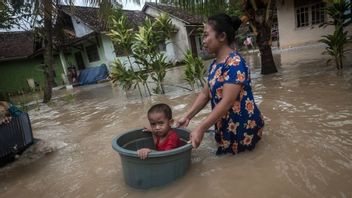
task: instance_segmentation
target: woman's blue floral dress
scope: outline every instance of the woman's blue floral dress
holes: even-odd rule
[[[208,82],[210,93],[212,109],[222,100],[222,92],[224,84],[228,83],[231,84],[241,84],[242,86],[240,93],[238,96],[236,101],[223,117],[215,124],[215,139],[218,144],[218,149],[216,154],[232,153],[235,154],[247,149],[250,150],[254,149],[255,145],[261,138],[262,129],[264,125],[262,114],[255,104],[252,92],[250,74],[249,68],[246,64],[245,60],[235,51],[230,53],[225,62],[216,64],[216,60],[211,64],[209,69]]]

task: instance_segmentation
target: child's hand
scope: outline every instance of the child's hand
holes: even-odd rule
[[[152,129],[150,127],[146,126],[145,125],[142,131],[145,132],[152,132]]]
[[[142,158],[143,160],[147,158],[149,153],[151,152],[151,149],[147,148],[144,148],[137,150],[137,153],[141,160]]]

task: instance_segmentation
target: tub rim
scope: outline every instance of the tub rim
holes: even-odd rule
[[[186,143],[186,144],[177,148],[171,150],[165,151],[157,151],[153,150],[148,154],[148,158],[145,159],[151,158],[155,158],[169,156],[184,152],[192,149],[192,144],[188,143]],[[144,129],[142,128],[138,128],[136,129],[130,130],[124,133],[113,138],[112,143],[112,148],[120,154],[127,156],[139,158],[137,151],[134,151],[126,149],[122,147],[117,144],[117,140],[124,135],[125,135],[131,132],[140,131]],[[190,133],[187,129],[181,128],[171,128],[173,129],[186,131],[186,132]]]

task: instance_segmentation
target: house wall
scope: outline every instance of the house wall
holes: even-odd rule
[[[319,28],[319,25],[307,26],[308,27],[298,28],[296,26],[296,18],[294,4],[294,0],[278,1],[276,2],[277,8],[278,21],[279,35],[280,48],[286,48],[313,43],[318,43],[318,40],[324,35],[333,33],[334,29],[333,25],[325,28]],[[346,30],[352,31],[351,24]]]
[[[104,50],[103,43],[101,37],[98,37],[98,40],[99,44],[98,44],[96,39],[94,39],[94,42],[87,42],[83,44],[83,50],[82,56],[84,63],[86,67],[87,68],[91,67],[95,67],[99,66],[104,63],[107,64],[104,53],[105,53]],[[97,46],[99,55],[99,59],[98,61],[90,62],[89,61],[86,50],[86,46],[87,47],[95,43]]]
[[[189,39],[186,28],[184,22],[178,19],[171,16],[170,15],[172,24],[175,25],[178,30],[178,32],[171,37],[172,43],[173,44],[168,47],[167,45],[167,55],[172,56],[172,52],[170,49],[173,45],[174,53],[173,62],[180,61],[184,60],[184,54],[190,47],[189,43]],[[157,17],[159,16],[161,12],[151,7],[147,7],[145,11],[146,14],[149,15],[153,17]]]
[[[62,63],[66,68],[72,65],[76,66],[76,68],[78,68],[75,56],[74,57],[75,53],[80,51],[83,59],[84,64],[86,68],[95,67],[99,66],[103,64],[106,64],[109,71],[112,64],[116,57],[113,44],[109,37],[105,36],[106,35],[102,35],[98,37],[98,40],[99,44],[95,43],[98,41],[96,39],[92,39],[82,44],[83,48],[83,51],[78,49],[79,48],[71,48],[71,52],[64,55],[64,60],[62,57],[62,62],[66,62],[66,64]],[[98,61],[90,62],[89,61],[86,50],[86,47],[92,45],[92,44],[96,44],[98,51],[99,56],[99,60]],[[65,69],[64,67],[63,70],[65,70]]]
[[[0,93],[9,93],[16,92],[22,90],[29,90],[29,87],[27,83],[26,79],[32,78],[42,86],[40,87],[44,87],[44,77],[43,72],[40,67],[40,65],[44,60],[40,57],[31,59],[15,60],[3,62],[0,62]],[[59,85],[63,84],[62,77],[61,79],[61,74],[63,71],[61,64],[60,59],[57,55],[54,59],[55,67],[55,71],[56,75],[55,82]]]
[[[114,48],[114,46],[111,40],[108,36],[104,35],[101,36],[104,57],[106,65],[107,65],[109,70],[110,70],[110,67],[113,61],[115,60],[116,56]]]
[[[166,46],[166,51],[162,52],[163,53],[166,55],[167,59],[167,61],[173,62],[177,62],[177,59],[174,46],[173,41],[172,39],[169,39],[165,42]]]

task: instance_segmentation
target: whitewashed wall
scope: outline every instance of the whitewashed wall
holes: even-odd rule
[[[167,45],[167,50],[166,54],[172,58],[169,59],[173,62],[178,61],[182,61],[184,58],[184,53],[188,50],[186,49],[190,49],[189,39],[185,25],[185,24],[186,23],[181,20],[171,16],[170,15],[172,24],[178,29],[178,32],[171,37],[172,44]],[[154,17],[158,17],[161,13],[160,11],[155,9],[151,7],[147,7],[145,11],[146,14],[151,16]],[[172,53],[172,49],[173,47],[173,51]],[[171,55],[174,54],[174,56]]]

